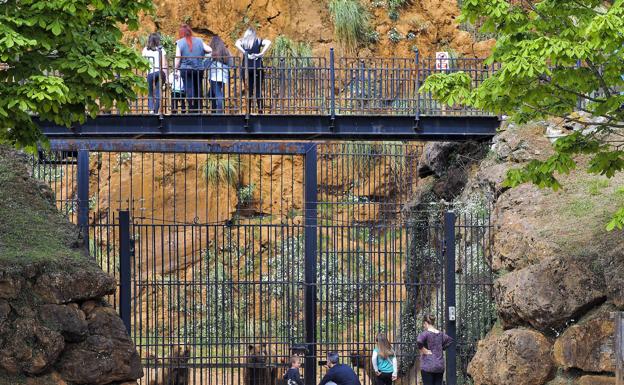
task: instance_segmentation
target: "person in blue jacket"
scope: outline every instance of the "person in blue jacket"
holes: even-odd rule
[[[337,352],[330,352],[327,357],[329,370],[322,379],[319,385],[361,385],[360,381],[356,374],[350,366],[339,363],[339,356]]]

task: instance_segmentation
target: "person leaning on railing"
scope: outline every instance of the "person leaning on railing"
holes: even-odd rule
[[[175,69],[180,71],[181,76],[187,102],[187,106],[190,112],[198,113],[202,110],[203,87],[204,58],[207,53],[211,54],[212,50],[209,46],[205,44],[201,38],[193,37],[193,31],[188,25],[184,24],[179,28],[179,39],[176,43],[176,48]]]
[[[264,75],[262,58],[269,48],[271,44],[270,40],[258,38],[255,29],[250,27],[246,31],[241,39],[237,40],[235,46],[244,54],[243,66],[247,65],[246,70],[243,70],[242,75],[247,77],[247,91],[250,98],[255,97],[258,108],[258,113],[262,113],[263,107],[263,80]]]
[[[142,56],[148,59],[150,63],[150,69],[147,76],[148,90],[148,108],[150,113],[159,113],[159,109],[161,102],[161,89],[162,83],[167,77],[167,72],[168,68],[166,54],[161,45],[161,39],[159,33],[153,33],[149,35],[147,44],[142,51]]]
[[[233,64],[231,55],[224,42],[219,36],[214,36],[210,43],[210,47],[212,50],[212,59],[209,68],[209,73],[210,87],[209,96],[213,113],[221,114],[224,112],[225,92],[225,88],[229,81],[229,71]]]

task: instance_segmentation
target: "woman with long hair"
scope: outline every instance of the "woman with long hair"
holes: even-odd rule
[[[373,369],[376,375],[376,385],[389,385],[398,378],[398,368],[396,355],[385,333],[379,333],[377,336],[377,345],[372,354],[372,363]]]
[[[180,71],[180,75],[182,79],[183,86],[187,100],[187,106],[191,112],[199,113],[202,108],[203,86],[204,60],[205,56],[211,53],[211,48],[203,42],[202,38],[194,37],[192,29],[188,25],[184,24],[179,28],[179,39],[176,43],[176,50],[175,69]]]
[[[271,44],[270,40],[258,38],[255,29],[251,27],[247,29],[242,38],[236,41],[236,47],[244,54],[244,61],[243,65],[246,65],[247,71],[243,74],[247,79],[247,88],[249,97],[255,97],[258,108],[258,113],[262,113],[263,107],[263,67],[262,58],[269,48]]]
[[[142,56],[148,59],[150,67],[147,77],[148,89],[148,108],[150,113],[158,113],[161,102],[161,85],[163,80],[167,78],[167,74],[166,73],[168,69],[167,63],[166,54],[161,45],[161,36],[157,33],[151,33],[148,38],[147,43],[142,52]]]
[[[423,323],[424,331],[420,333],[417,339],[417,346],[421,355],[421,372],[423,385],[443,385],[443,381],[445,366],[443,352],[454,342],[449,336],[435,328],[435,317],[428,315],[424,317]]]
[[[209,71],[210,88],[209,97],[211,101],[212,109],[214,113],[222,114],[224,110],[225,88],[229,81],[229,71],[232,64],[232,60],[231,55],[224,42],[219,36],[214,36],[210,43],[210,47],[212,50],[212,60]]]

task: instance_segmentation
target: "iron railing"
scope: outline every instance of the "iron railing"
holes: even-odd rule
[[[417,118],[422,115],[476,116],[489,115],[485,112],[460,106],[446,107],[439,103],[428,93],[421,92],[420,87],[430,75],[441,72],[464,71],[471,76],[475,87],[492,74],[497,67],[487,65],[484,59],[460,58],[446,59],[443,64],[439,59],[421,58],[417,52],[413,58],[336,58],[332,49],[328,58],[322,57],[289,58],[269,57],[263,58],[262,68],[255,70],[250,62],[237,57],[219,58],[194,58],[206,68],[194,71],[175,71],[173,61],[161,69],[162,77],[141,73],[151,82],[150,87],[155,92],[148,94],[142,94],[135,100],[130,102],[130,115],[157,114],[166,115],[189,114],[203,114],[247,115],[254,114],[283,115],[317,115],[333,117],[338,115],[413,116]],[[189,89],[191,84],[196,91],[194,96],[178,92],[181,85]],[[103,110],[101,114],[117,114],[118,110]],[[214,62],[227,64],[214,67]],[[156,92],[160,92],[160,98],[154,98]],[[215,84],[214,80],[228,80]]]

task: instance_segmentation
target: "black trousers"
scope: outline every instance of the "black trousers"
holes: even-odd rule
[[[255,98],[257,103],[258,113],[262,113],[264,104],[263,95],[264,69],[260,68],[249,68],[247,71],[247,84],[249,97],[250,99]]]
[[[421,373],[423,381],[423,385],[443,385],[443,380],[444,374],[442,373],[432,373],[424,371],[421,371]]]
[[[383,373],[383,372],[378,376],[377,376],[375,381],[376,383],[376,385],[391,385],[392,383],[392,373]]]

